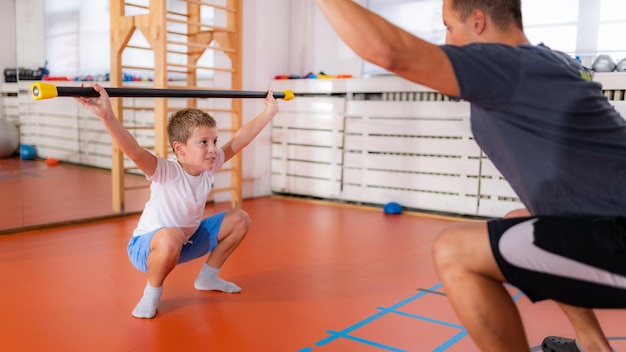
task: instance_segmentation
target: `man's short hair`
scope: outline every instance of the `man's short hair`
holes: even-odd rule
[[[521,8],[521,0],[451,0],[452,4],[452,8],[460,14],[461,20],[465,20],[472,12],[473,10],[478,9],[482,10],[500,29],[505,30],[509,29],[513,25],[523,31],[523,26]]]

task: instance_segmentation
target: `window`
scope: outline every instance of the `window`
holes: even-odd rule
[[[368,8],[400,27],[424,39],[436,44],[443,44],[445,40],[446,29],[442,20],[442,0],[369,0]],[[364,62],[363,67],[363,77],[387,73],[382,68],[368,62]]]
[[[626,41],[623,36],[626,31],[626,1],[622,0],[521,0],[525,34],[533,44],[543,43],[551,48],[579,57],[584,64],[590,66],[597,55],[602,54],[610,55],[616,62],[626,57]],[[445,40],[445,28],[442,23],[441,14],[442,0],[369,0],[368,7],[373,11],[402,28],[435,44],[443,44]],[[364,76],[388,73],[381,68],[365,62],[363,69]]]
[[[609,55],[614,59],[616,63],[621,59],[626,59],[626,2],[623,0],[601,0],[598,33],[597,51],[605,53]]]
[[[77,71],[79,66],[78,61],[78,0],[59,3],[52,3],[48,0],[45,4],[45,26],[46,30],[45,51],[48,64],[48,69],[63,74]]]
[[[111,57],[109,0],[44,0],[45,56],[48,63],[47,67],[52,76],[81,77],[89,76],[93,78],[102,77],[109,73]],[[136,30],[130,40],[129,45],[121,55],[124,66],[133,67],[123,70],[126,75],[148,79],[153,78],[154,56],[146,39],[139,30]],[[186,64],[187,56],[184,52],[189,49],[184,45],[168,44],[168,50],[179,53],[168,53],[167,62],[175,64]],[[182,42],[186,41],[187,25],[171,21],[168,25],[168,40]],[[148,13],[149,0],[127,0],[125,10],[128,16]],[[186,2],[178,0],[167,0],[168,17],[184,19],[183,14],[186,10]],[[226,22],[226,18],[218,18],[212,8],[204,6],[201,10],[202,23]],[[198,66],[211,67],[214,59],[214,52],[208,49],[197,62]],[[198,70],[198,79],[210,78],[213,72],[209,70]],[[175,79],[187,75],[170,72],[168,77]]]
[[[542,43],[554,49],[573,54],[576,52],[579,10],[578,1],[566,0],[524,0],[522,3],[522,15],[524,26],[524,30],[530,42],[534,44]]]

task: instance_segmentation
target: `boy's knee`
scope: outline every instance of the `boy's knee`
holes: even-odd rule
[[[184,241],[184,236],[183,232],[178,229],[174,228],[167,228],[160,230],[156,233],[151,242],[151,250],[157,250],[164,251],[178,254],[183,245]]]
[[[229,216],[235,230],[236,229],[242,231],[246,234],[251,225],[251,219],[249,215],[245,211],[241,209],[234,209],[229,212],[228,216]]]

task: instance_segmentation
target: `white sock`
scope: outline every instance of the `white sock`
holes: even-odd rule
[[[144,294],[134,309],[132,315],[137,318],[153,318],[156,314],[156,309],[163,291],[163,287],[153,287],[148,282],[144,290]]]
[[[195,281],[194,286],[197,290],[215,290],[230,293],[236,293],[241,292],[242,289],[234,283],[226,281],[218,277],[219,268],[215,268],[210,266],[205,263],[202,268],[198,276]]]

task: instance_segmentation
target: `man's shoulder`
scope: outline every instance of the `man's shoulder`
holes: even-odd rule
[[[462,46],[441,45],[441,47],[454,64],[459,63],[468,64],[473,61],[475,64],[488,63],[498,65],[507,65],[518,63],[524,54],[523,52],[526,48],[519,46],[514,46],[498,43],[473,43]]]

